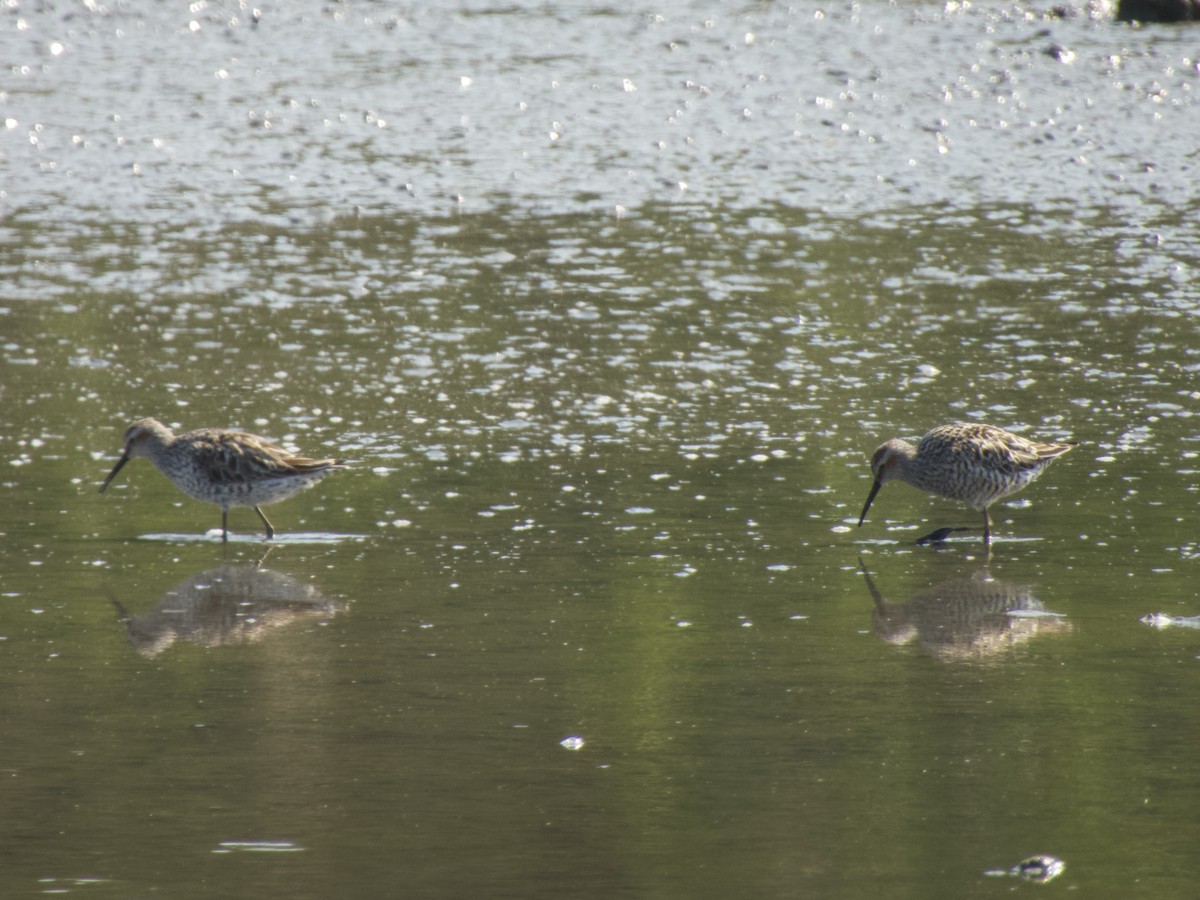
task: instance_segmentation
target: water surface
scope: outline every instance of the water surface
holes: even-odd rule
[[[900,4],[711,6],[681,2],[647,6],[442,4],[401,10],[370,5],[12,6],[0,27],[9,62],[0,135],[0,449],[7,464],[0,515],[0,754],[7,777],[0,849],[12,893],[342,896],[1001,896],[1030,884],[994,875],[1037,853],[1065,860],[1058,888],[1161,898],[1194,893],[1198,655],[1194,628],[1150,628],[1144,615],[1195,616],[1198,322],[1197,62],[1192,31],[1117,26],[1106,8]],[[183,428],[233,424],[314,454],[347,454],[354,466],[271,511],[280,540],[265,546],[252,511],[233,510],[229,545],[213,539],[219,511],[187,499],[142,460],[97,495],[129,421],[149,414]],[[999,537],[989,558],[971,532],[932,549],[911,542],[936,526],[977,524],[975,512],[889,484],[858,529],[874,446],[951,419],[982,420],[1048,439],[1082,442],[1037,484],[993,510]]]

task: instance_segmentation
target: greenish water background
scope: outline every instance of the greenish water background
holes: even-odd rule
[[[243,7],[200,6],[197,11],[18,7],[2,27],[13,68],[1,134],[0,448],[7,463],[0,513],[0,850],[8,895],[335,896],[1000,896],[1016,889],[1190,898],[1197,880],[1197,631],[1143,625],[1144,614],[1195,615],[1198,331],[1195,64],[1190,31],[1117,27],[1096,7],[1057,19],[1034,7],[748,6],[732,12],[683,3],[631,11],[602,7],[263,7],[258,26]],[[232,424],[356,464],[271,512],[282,539],[267,553],[252,512],[234,511],[229,548],[204,537],[220,514],[185,498],[143,460],[98,496],[128,421],[147,414],[186,427]],[[936,550],[910,544],[931,526],[975,523],[974,512],[890,485],[857,530],[875,445],[959,418],[1083,443],[1026,492],[994,510],[1000,538],[989,561],[970,537]],[[985,874],[1041,852],[1063,858],[1066,872],[1043,888]]]

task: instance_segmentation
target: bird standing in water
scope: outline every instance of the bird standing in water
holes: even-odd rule
[[[296,456],[263,438],[247,433],[212,428],[200,429],[178,435],[152,417],[133,422],[124,435],[124,452],[98,490],[102,494],[127,462],[136,457],[146,457],[180,489],[193,498],[218,505],[222,511],[222,541],[228,541],[227,515],[230,507],[253,507],[265,526],[268,541],[276,532],[260,507],[284,500],[315,484],[333,471],[345,466],[341,459],[310,459]]]
[[[990,425],[969,423],[953,423],[931,429],[915,447],[909,442],[895,438],[888,440],[875,451],[871,464],[875,480],[860,517],[860,528],[879,490],[889,481],[900,480],[918,489],[963,502],[984,514],[984,547],[990,547],[992,524],[988,508],[995,501],[1018,491],[1040,476],[1050,463],[1074,447],[1076,443],[1045,443],[1030,440]]]

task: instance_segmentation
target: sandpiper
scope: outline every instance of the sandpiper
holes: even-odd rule
[[[253,507],[265,526],[267,540],[274,538],[275,530],[260,507],[284,500],[313,485],[335,470],[345,466],[341,459],[310,459],[296,456],[263,438],[243,432],[209,428],[178,434],[153,418],[144,418],[133,423],[124,434],[124,452],[98,490],[103,493],[125,464],[135,457],[146,457],[180,489],[193,498],[219,505],[222,511],[222,541],[228,541],[227,513],[230,507]]]
[[[888,440],[875,451],[871,464],[874,482],[859,520],[860,528],[872,503],[883,484],[898,479],[918,489],[963,502],[984,514],[984,547],[990,547],[992,523],[987,508],[995,501],[1020,490],[1038,477],[1051,462],[1075,447],[1076,443],[1045,443],[1030,440],[990,425],[970,423],[954,423],[936,427],[925,434],[916,447],[906,441],[895,438]]]

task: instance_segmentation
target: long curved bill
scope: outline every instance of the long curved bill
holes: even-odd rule
[[[860,528],[863,524],[868,511],[872,503],[882,486],[881,481],[876,480],[873,485],[860,516],[858,525]]]
[[[104,493],[106,489],[126,463],[131,459],[127,454],[123,454],[102,484],[99,489],[99,493]]]

